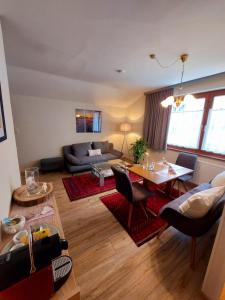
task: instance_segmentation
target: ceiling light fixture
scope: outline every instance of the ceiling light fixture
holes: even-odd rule
[[[163,107],[167,107],[171,105],[177,108],[184,104],[185,102],[189,100],[194,99],[194,96],[190,94],[186,94],[188,95],[172,96],[170,96],[161,102],[161,104]],[[152,59],[156,60],[156,61],[161,68],[168,68],[172,66],[178,62],[180,60],[182,64],[182,69],[181,76],[180,85],[179,89],[182,90],[183,88],[184,69],[185,63],[186,62],[188,58],[188,54],[183,54],[178,57],[175,61],[168,65],[162,65],[158,59],[155,54],[151,54],[148,56]]]
[[[115,71],[118,73],[125,73],[125,70],[121,69],[116,69]]]

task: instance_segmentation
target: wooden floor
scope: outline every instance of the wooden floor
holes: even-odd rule
[[[99,199],[99,195],[76,201],[70,202],[61,180],[61,178],[70,175],[61,173],[50,173],[41,176],[43,180],[53,182],[56,197],[65,234],[69,242],[70,253],[73,259],[75,274],[81,290],[81,299],[96,299],[103,300],[118,299],[140,300],[144,299],[159,300],[169,300],[204,299],[200,292],[215,234],[216,228],[212,230],[203,238],[198,242],[198,261],[195,272],[189,268],[190,240],[188,238],[172,228],[166,229],[159,241],[155,238],[138,248],[126,232]],[[112,193],[112,191],[101,194]]]

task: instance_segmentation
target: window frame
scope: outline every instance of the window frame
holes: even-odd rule
[[[206,157],[225,161],[225,156],[224,154],[220,154],[213,152],[209,152],[201,149],[203,142],[205,132],[205,128],[207,124],[210,109],[212,108],[213,104],[214,97],[219,96],[225,95],[225,89],[220,89],[222,90],[217,90],[193,94],[193,95],[196,99],[201,98],[205,98],[204,110],[201,125],[200,135],[198,147],[199,148],[195,149],[183,147],[167,144],[167,149],[176,151],[181,152],[183,151],[200,155]]]

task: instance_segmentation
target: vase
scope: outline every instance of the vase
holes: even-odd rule
[[[37,167],[31,167],[33,168],[29,168],[25,169],[25,179],[27,191],[29,195],[33,195],[38,193],[39,191],[39,168]]]

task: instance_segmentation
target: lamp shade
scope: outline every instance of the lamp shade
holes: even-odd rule
[[[120,127],[120,131],[123,132],[127,132],[131,131],[131,124],[129,123],[121,123]]]
[[[164,100],[161,102],[161,105],[166,108],[167,107],[170,105],[173,105],[174,101],[174,96],[170,96],[168,97]]]
[[[192,94],[188,94],[184,96],[184,102],[188,101],[192,101],[196,99]]]

